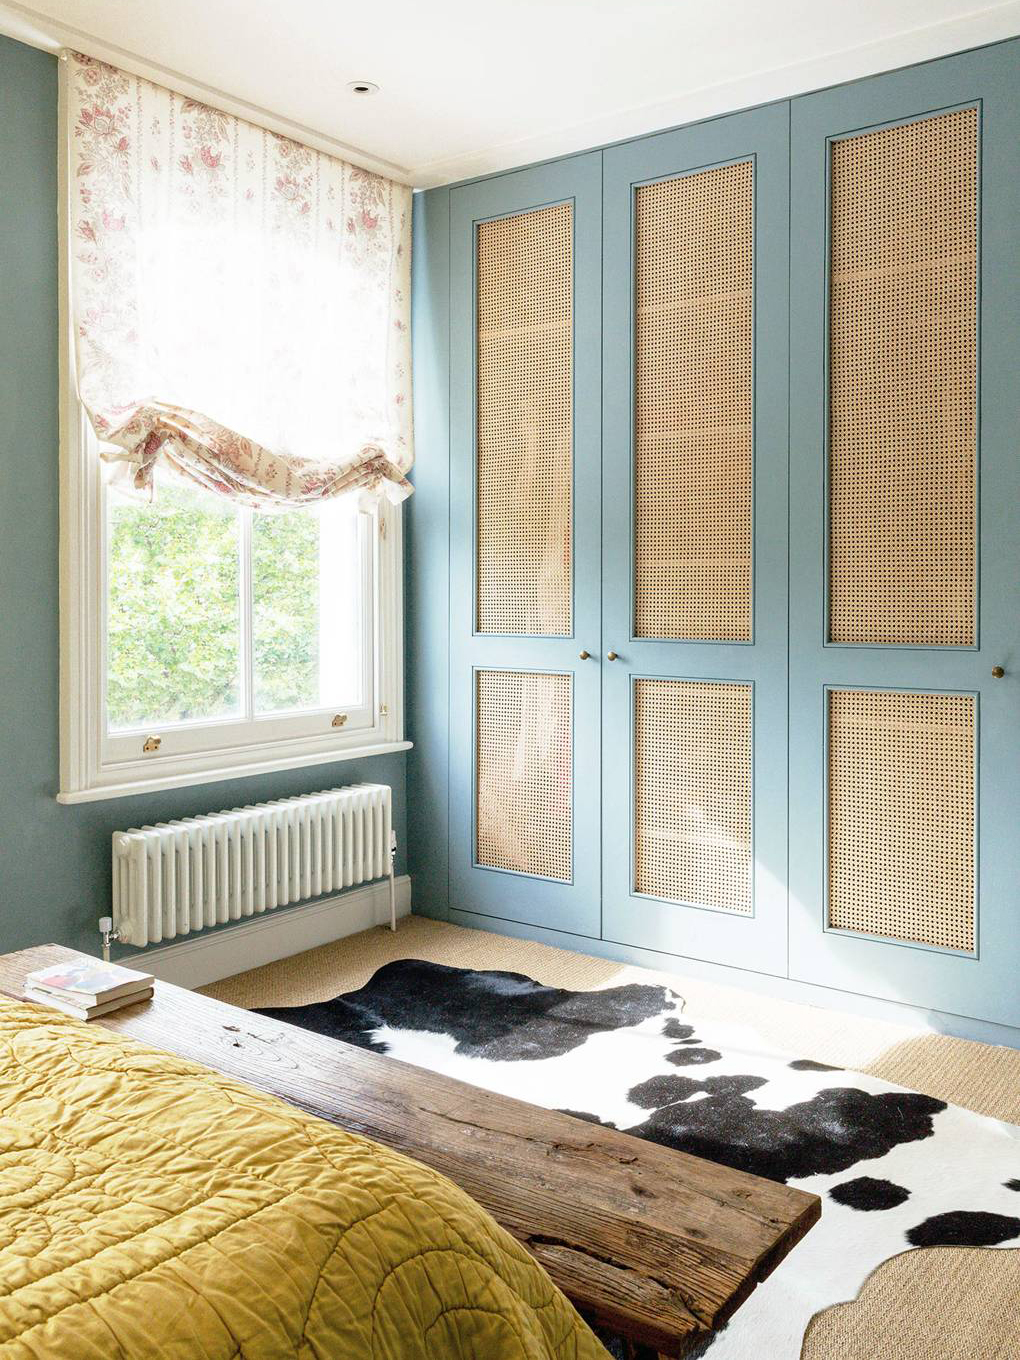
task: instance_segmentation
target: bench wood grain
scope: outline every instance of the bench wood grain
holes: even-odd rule
[[[397,1149],[445,1174],[480,1203],[537,1258],[586,1318],[664,1356],[680,1356],[726,1320],[820,1217],[818,1197],[555,1112],[548,1111],[157,981],[154,998],[91,1021],[249,1084],[319,1117]],[[74,957],[75,951],[51,944],[0,957],[0,990],[20,998],[27,972]]]

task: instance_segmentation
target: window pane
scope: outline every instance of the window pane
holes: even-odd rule
[[[362,593],[357,502],[352,496],[314,510],[303,509],[283,514],[254,514],[252,532],[253,640],[252,644],[254,704],[257,713],[361,704],[362,698]]]
[[[235,716],[240,710],[239,515],[227,502],[178,482],[162,482],[152,505],[125,498],[111,490],[108,494],[107,714],[109,730]]]

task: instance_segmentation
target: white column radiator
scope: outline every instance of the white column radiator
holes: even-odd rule
[[[387,876],[390,880],[390,926],[395,929],[393,862],[396,842],[392,827],[391,788],[365,784],[325,791],[113,834],[113,925],[121,942],[143,947]]]

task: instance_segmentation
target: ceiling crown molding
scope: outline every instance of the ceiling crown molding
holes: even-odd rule
[[[399,165],[312,128],[279,115],[266,108],[235,97],[223,90],[193,79],[181,72],[161,65],[13,0],[0,0],[0,32],[22,43],[56,54],[67,48],[79,51],[168,88],[362,168],[406,184],[416,183],[410,167]]]
[[[1009,1],[956,18],[922,26],[875,41],[680,94],[674,98],[619,111],[532,137],[446,159],[438,159],[414,167],[414,182],[417,188],[429,188],[484,176],[637,137],[837,85],[1020,35],[1020,0]]]
[[[577,34],[563,16],[570,6],[550,7],[561,15],[538,75],[549,84],[549,99],[531,104],[529,118],[517,114],[519,72],[511,60],[461,88],[455,77],[475,38],[462,21],[471,0],[438,0],[432,11],[407,0],[391,0],[380,12],[346,16],[329,0],[299,0],[294,13],[306,15],[303,26],[267,7],[266,43],[255,30],[236,35],[215,7],[206,7],[205,46],[192,55],[188,30],[175,26],[173,0],[150,0],[117,29],[115,0],[33,0],[0,0],[0,33],[53,53],[70,46],[354,164],[420,189],[494,174],[878,74],[1020,35],[1020,0],[1004,0],[959,13],[968,0],[938,0],[941,14],[952,17],[917,24],[918,0],[865,0],[837,27],[816,14],[804,34],[792,26],[803,0],[728,0],[752,22],[738,55],[724,61],[718,46],[729,30],[716,19],[705,24],[704,85],[691,89],[700,63],[688,60],[685,77],[675,72],[656,36],[680,32],[662,0],[643,0],[649,19],[618,55],[603,41],[596,53],[603,73],[621,60],[633,76],[635,56],[647,49],[656,80],[622,81],[625,94],[608,83],[575,82],[583,97],[568,99],[549,74],[573,51]],[[367,72],[375,59],[392,100],[381,102],[370,120],[344,103],[346,77]],[[621,29],[631,0],[592,5],[591,43]],[[293,119],[159,62],[161,55],[186,67],[200,66],[206,78],[292,109]],[[517,0],[504,0],[478,12],[477,26],[496,33],[511,20]],[[133,46],[132,51],[44,13],[39,5],[69,15]],[[350,60],[358,59],[359,69],[344,70],[344,34],[350,32]],[[334,134],[354,128],[363,145],[352,145]],[[860,39],[893,27],[897,21],[910,26],[863,43]],[[413,12],[414,21],[394,31],[395,15]],[[533,17],[541,8],[541,0],[530,0],[524,8]],[[280,42],[287,27],[286,58],[273,52]],[[490,101],[492,116],[482,118],[478,100]],[[160,34],[176,39],[172,50],[160,47]],[[660,96],[640,104],[644,87]],[[846,45],[826,51],[836,33]],[[776,64],[777,54],[799,58]],[[717,80],[726,71],[743,73]]]

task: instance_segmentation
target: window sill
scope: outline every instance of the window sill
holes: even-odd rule
[[[278,756],[202,770],[188,769],[160,774],[155,767],[143,777],[115,783],[98,783],[85,789],[61,791],[56,794],[56,802],[63,804],[74,804],[122,798],[166,789],[213,783],[281,770],[335,763],[409,750],[413,747],[411,741],[379,741],[360,746],[287,756]]]

